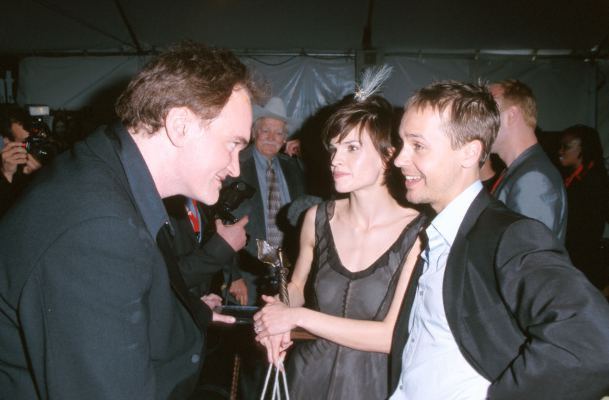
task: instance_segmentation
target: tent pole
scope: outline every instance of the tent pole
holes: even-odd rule
[[[138,54],[140,55],[144,53],[139,41],[129,21],[119,0],[114,0],[114,2],[126,27],[129,33]]]

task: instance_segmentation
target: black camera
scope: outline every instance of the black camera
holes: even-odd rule
[[[236,181],[222,188],[219,195],[219,199],[214,208],[215,213],[217,218],[220,218],[224,224],[233,224],[239,220],[231,213],[244,201],[252,197],[256,191],[253,187],[242,181]]]
[[[49,106],[29,106],[28,111],[30,116],[30,120],[25,129],[30,133],[25,143],[27,152],[31,154],[35,158],[42,164],[44,165],[50,162],[58,152],[58,146],[52,139],[50,133],[50,129],[43,119],[49,116]]]

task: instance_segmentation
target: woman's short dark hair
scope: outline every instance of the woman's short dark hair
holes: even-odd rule
[[[365,130],[389,171],[392,160],[400,141],[396,128],[393,108],[390,103],[381,96],[373,95],[362,101],[355,100],[352,95],[340,102],[337,110],[330,116],[325,125],[322,135],[322,139],[326,149],[331,149],[330,142],[335,139],[340,142],[354,129],[359,129],[360,136]]]
[[[184,42],[153,58],[134,78],[116,102],[115,110],[124,125],[129,128],[140,129],[152,133],[161,128],[170,109],[176,107],[187,107],[197,115],[206,120],[216,117],[226,104],[234,89],[240,87],[248,91],[253,98],[257,99],[259,92],[246,67],[233,53],[227,50],[209,48],[202,44],[191,42]]]

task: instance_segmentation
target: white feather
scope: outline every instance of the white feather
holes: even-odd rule
[[[363,71],[360,84],[355,92],[354,97],[356,101],[361,102],[378,92],[384,83],[389,77],[393,69],[391,66],[385,65],[368,68]]]

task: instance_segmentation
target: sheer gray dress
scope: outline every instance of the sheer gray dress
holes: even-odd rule
[[[310,278],[314,298],[312,307],[324,313],[347,318],[366,320],[383,320],[389,309],[401,270],[407,255],[423,223],[423,216],[419,215],[405,228],[391,247],[366,269],[354,273],[347,270],[342,264],[336,249],[329,222],[334,213],[334,201],[319,204],[316,215],[314,256]],[[291,352],[286,369],[287,373],[291,398],[296,400],[319,399],[362,399],[369,400],[388,398],[388,355],[380,353],[359,351],[333,343],[324,339],[299,342]]]

